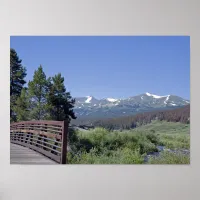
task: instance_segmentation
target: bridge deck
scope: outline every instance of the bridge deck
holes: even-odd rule
[[[10,143],[10,164],[43,164],[57,164],[57,163],[50,159],[35,151],[30,149],[16,144]]]

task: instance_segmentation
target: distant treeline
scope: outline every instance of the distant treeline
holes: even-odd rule
[[[181,108],[179,108],[172,110],[157,111],[141,113],[133,116],[123,117],[108,119],[102,119],[91,122],[91,126],[92,125],[96,127],[102,127],[111,130],[126,129],[130,129],[135,128],[139,126],[151,123],[152,120],[156,120],[172,122],[177,122],[186,123],[186,124],[190,123],[190,105],[188,105]]]

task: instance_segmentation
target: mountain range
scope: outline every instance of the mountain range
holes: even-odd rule
[[[77,117],[77,118],[82,119],[91,118],[89,119],[96,118],[110,118],[133,115],[138,113],[151,111],[158,110],[172,109],[184,106],[190,104],[190,101],[181,97],[174,95],[169,95],[161,96],[153,94],[152,94],[148,92],[136,96],[132,96],[128,98],[124,99],[107,98],[101,99],[96,99],[96,98],[92,96],[80,97],[75,98],[76,100],[74,111]]]

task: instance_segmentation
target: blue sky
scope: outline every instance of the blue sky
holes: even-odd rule
[[[10,39],[10,46],[15,49],[22,60],[23,65],[27,68],[27,81],[32,79],[34,72],[41,64],[47,76],[48,77],[60,73],[64,76],[66,89],[71,92],[72,97],[86,96],[91,95],[97,98],[105,98],[109,97],[118,98],[124,98],[148,92],[153,94],[162,95],[173,94],[190,100],[190,36],[110,36],[28,36],[12,36]]]

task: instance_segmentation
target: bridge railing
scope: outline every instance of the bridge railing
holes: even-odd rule
[[[24,121],[22,122],[12,123],[10,126],[10,139],[11,143],[13,143],[21,145],[27,147],[36,151],[50,158],[58,163],[63,164],[67,162],[66,158],[67,152],[67,142],[68,126],[68,122],[66,121]]]

